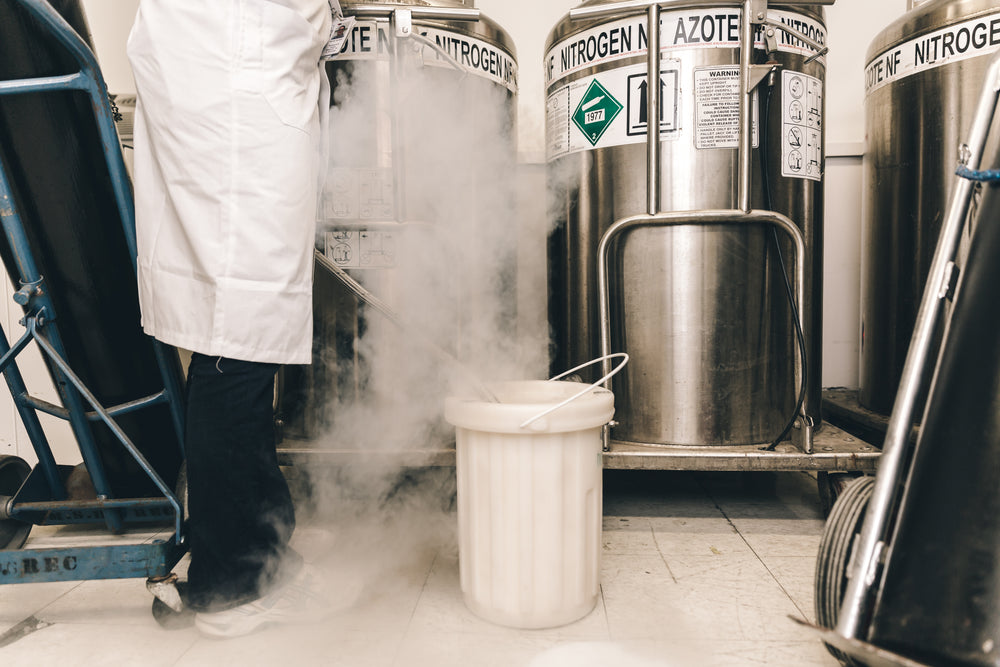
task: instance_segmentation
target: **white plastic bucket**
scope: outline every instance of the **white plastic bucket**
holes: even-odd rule
[[[614,395],[605,389],[572,382],[522,381],[490,385],[500,402],[448,398],[445,405],[445,419],[456,427],[460,581],[467,607],[480,618],[502,625],[520,628],[545,628],[568,624],[588,614],[596,604],[599,588],[602,512],[602,428],[614,415]]]

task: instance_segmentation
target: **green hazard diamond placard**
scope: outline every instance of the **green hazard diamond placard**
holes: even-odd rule
[[[623,110],[623,105],[619,102],[595,79],[591,82],[572,117],[573,122],[580,130],[592,145],[596,145],[598,141],[617,116]]]

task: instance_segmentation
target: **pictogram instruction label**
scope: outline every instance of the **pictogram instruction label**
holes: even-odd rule
[[[797,72],[785,70],[782,75],[782,175],[788,177],[821,180],[823,163],[822,129],[822,112],[823,108],[822,83],[819,79]]]
[[[546,139],[548,160],[553,160],[564,155],[580,151],[645,142],[648,129],[648,97],[650,90],[646,65],[642,64],[607,71],[592,77],[587,77],[557,88],[548,96],[546,106]],[[680,62],[676,60],[664,60],[661,64],[659,88],[661,140],[676,138],[680,129]]]
[[[324,219],[343,220],[372,220],[385,221],[392,220],[394,216],[394,195],[392,170],[388,169],[353,168],[339,167],[329,170],[322,198],[322,215]]]
[[[396,233],[392,231],[360,229],[362,230],[338,230],[325,233],[324,255],[341,268],[393,268],[396,264]]]
[[[712,67],[698,68],[694,70],[695,90],[695,144],[697,149],[739,148],[740,114],[740,68],[737,64]],[[752,110],[752,142],[755,147],[759,144],[758,131],[758,121],[759,115],[756,90],[753,95]]]

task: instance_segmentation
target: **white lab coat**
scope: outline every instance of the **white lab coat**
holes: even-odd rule
[[[330,91],[319,59],[330,30],[329,0],[142,0],[127,46],[138,94],[134,138],[134,172],[137,227],[139,295],[144,331],[166,343],[205,354],[270,363],[310,363],[312,341],[312,262],[319,181],[325,160],[325,121]]]

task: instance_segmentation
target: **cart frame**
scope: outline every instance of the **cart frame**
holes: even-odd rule
[[[172,520],[174,532],[171,538],[147,543],[0,551],[0,584],[33,582],[166,576],[186,551],[181,502],[114,420],[118,416],[158,404],[167,404],[179,444],[184,440],[183,388],[167,364],[171,348],[151,339],[164,388],[158,392],[113,407],[103,407],[66,361],[56,313],[43,276],[39,273],[5,169],[0,163],[0,217],[5,237],[15,256],[20,287],[14,294],[14,301],[25,309],[25,333],[11,346],[0,327],[0,367],[39,462],[13,496],[0,494],[0,520],[40,524],[104,523],[111,532],[121,532],[128,523]],[[133,269],[136,265],[135,215],[130,182],[111,110],[107,88],[93,52],[70,24],[45,0],[15,0],[74,58],[80,69],[75,74],[5,81],[0,81],[0,95],[78,91],[89,95]],[[91,432],[92,421],[104,424],[159,490],[163,498],[115,498]],[[42,429],[38,411],[68,421],[98,496],[92,500],[69,500],[52,450]],[[58,371],[58,389],[64,408],[29,395],[15,358],[33,341]]]

